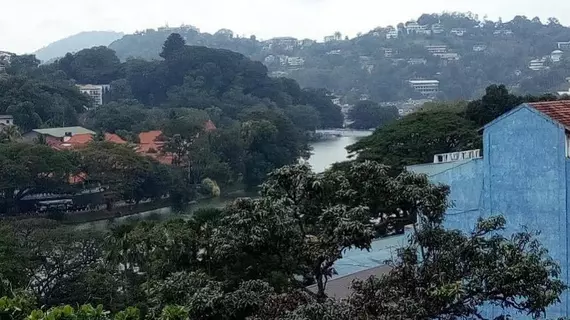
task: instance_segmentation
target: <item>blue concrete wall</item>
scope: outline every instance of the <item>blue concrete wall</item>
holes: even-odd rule
[[[550,254],[562,267],[564,281],[568,281],[568,228],[567,213],[570,209],[567,199],[570,195],[566,184],[570,179],[570,165],[565,156],[565,129],[531,108],[523,106],[500,118],[485,128],[483,139],[483,159],[468,162],[430,177],[432,181],[449,185],[451,191],[450,198],[454,205],[448,212],[445,223],[448,227],[471,231],[478,217],[500,214],[504,215],[507,221],[506,235],[520,230],[525,226],[531,231],[540,231],[538,238],[548,250]],[[569,309],[569,297],[567,291],[561,298],[561,303],[548,309],[548,317],[570,316]],[[496,315],[500,311],[489,308],[488,315]],[[516,319],[526,319],[522,316]]]

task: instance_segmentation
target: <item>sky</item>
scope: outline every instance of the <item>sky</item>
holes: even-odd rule
[[[118,31],[126,33],[165,25],[178,26],[184,23],[199,27],[202,32],[214,32],[222,28],[228,28],[240,35],[256,35],[260,40],[280,36],[289,36],[322,40],[324,36],[339,31],[344,35],[354,36],[359,32],[366,32],[378,26],[392,25],[419,17],[423,13],[439,13],[445,11],[471,12],[495,20],[500,17],[506,22],[516,15],[525,15],[530,18],[538,15],[544,22],[549,17],[556,17],[565,25],[570,25],[570,1],[564,0],[379,0],[191,0],[22,0],[16,1],[0,0],[2,11],[0,18],[0,49],[21,54],[32,52],[52,42],[83,31]]]

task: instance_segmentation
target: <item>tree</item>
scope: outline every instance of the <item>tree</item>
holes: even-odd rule
[[[162,51],[160,54],[161,57],[167,60],[172,58],[174,54],[175,54],[179,51],[185,47],[186,43],[185,41],[179,33],[173,33],[168,36],[168,37],[163,46]]]
[[[286,109],[286,113],[289,117],[295,126],[305,131],[314,131],[321,126],[320,123],[320,118],[319,114],[316,109],[310,106],[296,105],[298,106],[292,106]]]
[[[82,84],[109,84],[113,81],[121,78],[121,63],[114,51],[104,46],[99,46],[88,49],[84,49],[72,55],[68,55],[59,61],[60,67],[71,78]]]
[[[379,128],[370,136],[364,138],[347,148],[349,152],[357,154],[357,160],[374,160],[392,167],[398,169],[408,165],[431,162],[435,154],[466,150],[477,148],[480,144],[480,138],[476,130],[476,126],[454,113],[442,111],[420,112],[409,115],[384,127]]]
[[[24,213],[31,208],[17,208],[21,205],[20,199],[31,193],[56,192],[69,191],[71,187],[69,184],[69,177],[78,173],[78,169],[79,165],[78,160],[72,153],[65,151],[56,151],[49,147],[44,145],[31,145],[20,143],[10,143],[6,144],[0,144],[0,191],[0,211],[4,213],[21,212],[16,209],[23,210]]]
[[[523,102],[522,98],[509,93],[504,85],[492,85],[488,87],[487,86],[485,95],[479,100],[473,101],[467,105],[466,114],[466,118],[481,126],[486,124],[499,116],[515,107]]]
[[[398,118],[398,109],[394,106],[382,107],[372,101],[360,101],[349,111],[348,118],[354,122],[350,126],[357,129],[367,129],[376,128],[390,123]]]
[[[390,319],[395,317],[412,318],[445,318],[468,317],[484,319],[482,312],[484,305],[498,306],[499,314],[494,314],[495,320],[521,313],[537,318],[544,317],[546,307],[557,302],[566,285],[558,279],[560,270],[556,262],[546,255],[546,251],[530,233],[524,231],[515,233],[511,236],[506,236],[496,233],[504,230],[505,219],[499,216],[486,219],[479,219],[473,231],[467,234],[453,230],[447,230],[442,226],[443,212],[432,212],[422,217],[422,227],[413,237],[408,247],[401,251],[389,275],[378,279],[373,278],[355,283],[355,293],[351,298],[350,304],[361,312],[359,319],[379,318]]]

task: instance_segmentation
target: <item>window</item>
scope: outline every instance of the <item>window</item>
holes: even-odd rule
[[[10,124],[10,120],[6,120],[6,123],[9,124]]]

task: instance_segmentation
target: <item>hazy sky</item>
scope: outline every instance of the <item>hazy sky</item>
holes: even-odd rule
[[[261,40],[277,36],[289,36],[315,38],[321,40],[323,36],[338,30],[353,37],[358,32],[367,32],[375,27],[398,23],[417,17],[422,13],[432,13],[446,11],[468,11],[494,19],[501,17],[506,21],[518,14],[530,17],[539,16],[544,22],[548,17],[555,16],[565,25],[570,25],[570,1],[566,0],[381,0],[105,0],[20,0],[16,1],[0,0],[3,8],[0,17],[0,49],[18,53],[31,52],[54,41],[82,31],[103,30],[113,30],[127,33],[147,28],[154,28],[168,23],[172,27],[183,23],[195,25],[205,32],[213,32],[222,28],[228,28],[241,35],[256,34]]]

